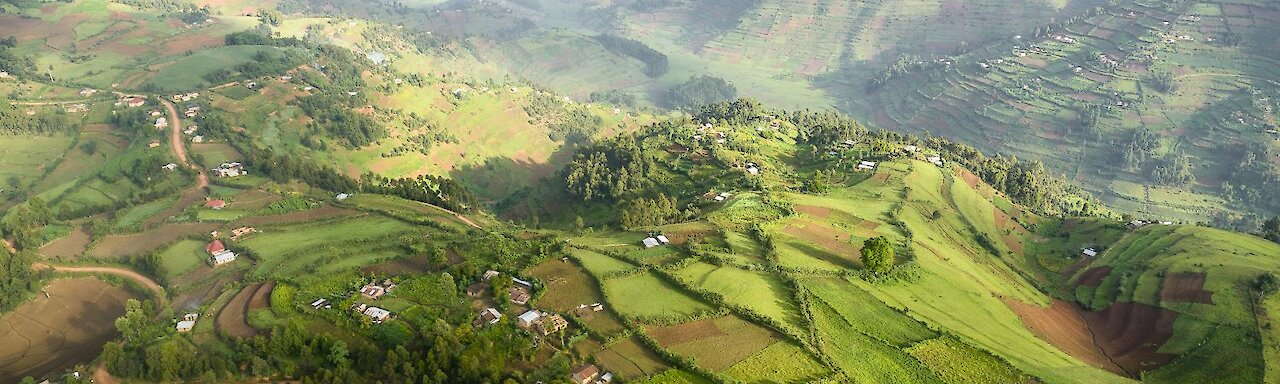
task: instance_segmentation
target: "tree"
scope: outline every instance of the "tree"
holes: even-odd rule
[[[1279,215],[1264,222],[1261,228],[1262,230],[1261,236],[1269,240],[1275,242],[1280,243],[1280,215]]]
[[[887,273],[893,268],[895,259],[894,250],[891,243],[887,238],[881,236],[865,240],[861,252],[861,259],[866,269],[877,274]]]
[[[1273,272],[1267,272],[1254,279],[1254,288],[1264,294],[1271,294],[1280,290],[1280,279]]]

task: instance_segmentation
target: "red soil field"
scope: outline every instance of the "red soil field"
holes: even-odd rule
[[[671,326],[659,327],[650,327],[646,329],[647,333],[658,341],[660,345],[664,347],[671,345],[684,343],[710,337],[728,335],[715,324],[715,318],[705,319]]]
[[[1077,279],[1076,284],[1078,286],[1088,286],[1095,287],[1099,285],[1103,279],[1109,275],[1111,271],[1111,267],[1098,267],[1096,268],[1092,268],[1086,271]]]
[[[824,207],[809,205],[797,205],[793,208],[798,212],[810,215],[815,217],[824,219],[829,217],[831,210],[832,209]]]
[[[1174,273],[1166,275],[1162,287],[1160,296],[1162,301],[1187,302],[1191,302],[1209,304],[1213,304],[1212,295],[1214,293],[1203,290],[1203,285],[1207,276],[1203,273]]]
[[[1173,324],[1179,313],[1148,305],[1130,302],[1116,303],[1101,311],[1087,311],[1073,304],[1055,300],[1051,307],[1046,308],[1010,301],[1006,302],[1009,306],[1035,334],[1073,356],[1102,368],[1132,377],[1138,377],[1140,372],[1154,370],[1172,361],[1177,355],[1161,354],[1156,351],[1173,335]]]

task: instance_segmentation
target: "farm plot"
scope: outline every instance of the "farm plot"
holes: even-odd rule
[[[82,254],[91,242],[91,236],[84,227],[75,227],[68,235],[48,243],[39,249],[39,254],[50,257],[73,258]]]
[[[206,235],[220,226],[216,224],[198,223],[182,223],[178,224],[166,224],[142,233],[126,235],[114,235],[106,237],[88,253],[90,257],[112,259],[132,255],[143,254],[157,249],[184,237],[196,235]]]
[[[986,383],[994,384],[1005,383],[1023,383],[1032,381],[1031,378],[1005,362],[981,350],[977,349],[951,337],[944,337],[921,342],[907,349],[908,353],[920,361],[944,383],[953,384]]]
[[[204,250],[204,242],[195,240],[182,240],[170,246],[158,254],[160,261],[161,273],[165,276],[167,281],[174,281],[177,277],[187,273],[202,265],[205,259]]]
[[[721,267],[701,262],[697,262],[675,272],[683,283],[698,289],[713,292],[722,296],[729,303],[751,309],[800,331],[803,322],[799,307],[794,303],[792,290],[780,279],[770,274],[745,270],[733,267]]]
[[[645,328],[646,332],[659,342],[660,346],[678,354],[696,359],[699,366],[715,371],[725,370],[767,348],[780,340],[776,334],[769,330],[746,321],[734,315],[700,320],[670,326],[650,326]]]
[[[611,371],[625,379],[634,379],[657,374],[671,368],[662,361],[661,357],[643,345],[634,335],[616,342],[593,354],[597,362],[606,370]]]
[[[0,180],[10,181],[16,179],[18,185],[5,185],[6,188],[15,188],[30,185],[53,169],[45,169],[52,164],[57,164],[56,160],[66,151],[71,142],[71,138],[64,135],[46,136],[22,135],[0,135]]]
[[[606,300],[622,315],[640,320],[691,317],[712,310],[711,306],[683,292],[677,287],[651,272],[644,272],[639,274],[607,280],[603,283]]]
[[[88,277],[56,280],[46,286],[43,294],[0,317],[0,382],[17,382],[24,376],[39,376],[60,372],[77,364],[87,363],[98,356],[104,343],[116,337],[117,332],[113,321],[125,313],[125,301],[133,296],[125,289]]]
[[[841,368],[856,382],[879,383],[935,383],[939,381],[933,374],[918,361],[899,349],[893,346],[857,331],[827,304],[818,303],[813,306],[812,315],[815,327],[822,336],[822,348],[835,364]]]
[[[813,294],[813,301],[828,305],[833,312],[847,322],[852,329],[898,347],[904,347],[916,342],[935,337],[936,333],[921,323],[889,307],[873,296],[855,285],[836,277],[812,277],[802,279],[801,283],[809,293]]]
[[[596,276],[604,276],[610,273],[624,271],[636,268],[632,264],[625,262],[604,254],[589,250],[576,248],[570,250],[570,254],[588,271]]]
[[[242,289],[223,307],[218,312],[215,323],[219,332],[228,336],[240,338],[248,338],[253,336],[258,332],[248,322],[248,315],[250,310],[268,308],[270,294],[274,283],[254,284],[246,286]]]
[[[379,240],[409,232],[414,228],[400,221],[380,216],[369,215],[356,218],[321,222],[312,222],[272,228],[259,228],[262,232],[240,243],[243,247],[248,248],[259,262],[254,274],[260,276],[274,275],[285,276],[294,276],[311,268],[321,271],[334,271],[373,263],[379,260],[402,256],[406,252],[395,245],[389,246]],[[323,239],[323,244],[317,244],[317,239]]]
[[[723,372],[727,375],[745,381],[756,381],[786,383],[811,382],[830,373],[819,361],[802,348],[788,341],[779,341],[734,365]]]

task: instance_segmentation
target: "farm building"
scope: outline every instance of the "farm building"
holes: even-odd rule
[[[1146,221],[1140,220],[1132,220],[1134,221],[1130,221],[1127,225],[1127,228],[1132,229],[1137,229],[1142,227],[1148,224]]]
[[[656,240],[662,244],[666,244],[670,243],[670,240],[664,235],[659,235],[654,237]]]
[[[573,371],[571,378],[574,383],[585,384],[591,384],[598,378],[600,373],[598,367],[592,364],[588,364]]]
[[[156,148],[160,146],[161,144],[159,140],[153,140],[148,143],[148,148]]]
[[[223,163],[213,170],[218,177],[226,178],[237,177],[245,174],[246,172],[243,168],[243,164],[238,162],[232,162],[230,163]]]
[[[205,249],[208,254],[212,255],[216,253],[221,252],[226,250],[225,245],[219,240],[214,240],[206,245]]]
[[[534,326],[541,323],[542,315],[538,311],[534,310],[530,310],[518,316],[517,321],[518,326],[524,329],[530,329]]]
[[[1094,248],[1086,248],[1081,251],[1082,256],[1089,257],[1095,257],[1098,255],[1098,251]]]
[[[645,248],[652,248],[660,245],[660,243],[657,239],[650,237],[642,240],[642,244],[643,244]]]
[[[168,127],[169,124],[166,117],[160,117],[155,120],[154,126],[158,129],[162,129]]]
[[[315,309],[319,309],[322,307],[329,308],[330,306],[326,304],[328,303],[326,299],[318,299],[309,304],[311,307]]]
[[[371,283],[362,287],[359,291],[363,296],[367,298],[376,300],[383,296],[387,293],[387,289],[381,286],[376,284]]]
[[[161,167],[163,169],[170,171],[174,171],[178,168],[177,164],[173,163],[169,163]]]
[[[120,103],[130,108],[140,107],[145,104],[147,98],[139,96],[126,96],[121,99]]]
[[[215,267],[235,261],[237,257],[235,253],[228,250],[223,251],[212,255],[212,262]]]
[[[495,324],[499,322],[502,316],[495,308],[487,308],[480,312],[476,325],[491,324]]]
[[[509,291],[510,301],[515,304],[519,305],[523,305],[527,304],[531,297],[530,293],[526,288],[520,287],[512,287]]]
[[[380,323],[390,318],[391,312],[385,309],[370,306],[366,308],[361,313],[372,319],[374,323]]]
[[[531,289],[533,288],[533,284],[531,282],[517,278],[513,277],[512,282],[520,286],[527,287],[525,288]]]
[[[185,320],[177,323],[176,327],[176,331],[180,333],[185,333],[190,331],[194,328],[195,322],[193,321],[185,321]]]
[[[926,157],[926,160],[935,165],[939,166],[943,166],[943,161],[941,157],[936,155],[931,155]]]
[[[482,279],[486,281],[488,281],[497,276],[501,273],[493,270],[488,270],[482,275]]]
[[[487,285],[483,283],[476,283],[469,285],[466,289],[466,293],[468,296],[475,297],[482,295],[487,288]]]
[[[233,229],[231,239],[236,240],[240,238],[249,234],[255,233],[257,230],[252,227],[238,227],[240,228]]]
[[[861,161],[857,167],[857,169],[862,170],[873,170],[876,168],[877,164],[876,162],[868,161]]]
[[[904,148],[905,151],[910,153],[914,153],[919,151],[919,147],[918,147],[914,145],[906,145]]]
[[[336,195],[336,197],[335,197],[337,201],[344,201],[349,198],[350,198],[350,194],[345,193],[341,193]]]
[[[552,315],[545,316],[537,327],[540,334],[544,336],[563,331],[568,327],[568,321],[558,314],[550,314]]]
[[[204,207],[216,210],[220,210],[226,207],[227,203],[223,200],[219,199],[212,199],[205,202]]]
[[[192,137],[191,142],[194,143],[203,143],[205,140],[203,135],[197,135]]]

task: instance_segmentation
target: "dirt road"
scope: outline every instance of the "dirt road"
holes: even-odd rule
[[[44,263],[37,263],[33,265],[33,269],[46,269],[51,268],[57,272],[88,273],[102,273],[114,275],[130,279],[152,291],[160,301],[164,301],[164,292],[162,287],[157,283],[148,277],[129,269],[118,267],[97,267],[63,266],[51,265]]]
[[[181,212],[187,207],[204,197],[206,189],[209,185],[209,179],[206,172],[190,162],[187,152],[186,143],[181,132],[183,128],[181,118],[174,103],[158,98],[159,103],[163,104],[168,113],[170,121],[170,145],[174,154],[184,166],[197,171],[197,184],[191,189],[185,192],[174,206],[151,217],[144,221],[144,227],[151,227]]]

